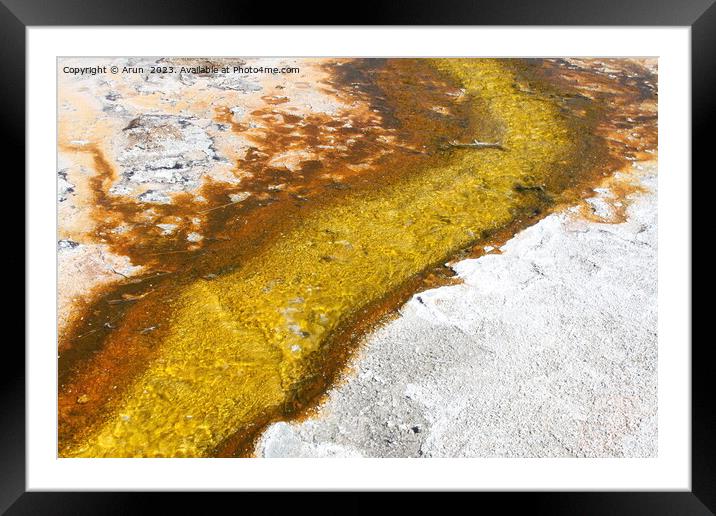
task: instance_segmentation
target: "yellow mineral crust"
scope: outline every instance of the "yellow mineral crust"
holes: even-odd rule
[[[377,182],[375,188],[360,189],[319,210],[311,211],[289,231],[228,273],[209,280],[199,279],[189,284],[170,303],[168,329],[155,358],[131,384],[110,416],[62,455],[88,457],[208,456],[230,437],[265,418],[282,414],[285,406],[308,379],[321,374],[324,357],[332,335],[344,327],[361,309],[388,296],[417,274],[439,264],[488,233],[534,213],[577,184],[579,175],[594,168],[602,153],[588,136],[590,114],[577,119],[565,116],[555,95],[537,83],[528,91],[518,87],[514,65],[499,60],[437,60],[432,64],[463,86],[477,140],[498,143],[502,148],[447,147],[395,182]]]

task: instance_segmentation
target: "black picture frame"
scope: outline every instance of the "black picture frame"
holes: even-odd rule
[[[606,0],[479,1],[461,0],[394,2],[384,5],[367,0],[352,6],[324,2],[277,6],[261,2],[138,0],[0,0],[0,92],[3,157],[19,159],[15,170],[24,169],[26,28],[31,26],[132,25],[318,25],[482,25],[691,26],[692,114],[692,168],[706,168],[706,153],[712,145],[707,128],[714,125],[716,81],[716,7],[713,0]],[[484,500],[499,502],[502,510],[520,508],[539,514],[713,514],[716,509],[716,463],[713,444],[716,428],[709,356],[710,342],[705,339],[680,345],[692,344],[692,488],[691,492],[529,493],[478,494]],[[191,510],[196,498],[180,492],[168,497],[155,493],[93,493],[25,492],[25,354],[12,339],[6,339],[4,371],[2,375],[0,441],[0,510],[9,514],[131,514],[148,512],[161,495],[162,514],[174,507]],[[353,501],[342,506],[357,513],[373,510],[374,502],[353,492]],[[199,500],[204,513],[211,503],[224,503],[231,494],[226,493]],[[243,507],[247,503],[267,504],[254,494],[241,493]],[[413,496],[404,509],[424,504],[421,495]],[[283,500],[272,495],[271,508],[278,511]],[[324,499],[303,502],[331,509]],[[285,503],[296,507],[295,494]],[[33,271],[25,269],[26,278]]]

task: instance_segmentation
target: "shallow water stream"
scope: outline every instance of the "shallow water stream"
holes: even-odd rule
[[[598,102],[581,97],[571,88],[548,81],[533,62],[447,59],[416,64],[413,60],[394,60],[375,78],[375,95],[407,151],[381,158],[375,171],[344,183],[323,196],[313,196],[315,183],[305,179],[303,195],[314,202],[275,204],[268,223],[265,214],[218,208],[209,223],[217,244],[205,246],[200,257],[186,260],[166,278],[125,284],[105,294],[97,317],[109,317],[107,305],[118,310],[113,328],[73,347],[60,364],[60,453],[64,456],[90,457],[235,455],[250,453],[252,439],[270,421],[300,416],[335,381],[367,323],[395,308],[419,286],[419,279],[464,251],[507,228],[518,230],[552,209],[579,198],[595,181],[617,168],[607,142],[597,131],[606,109]],[[420,88],[450,88],[452,118],[410,107]],[[240,229],[232,230],[238,219],[241,226],[266,224],[262,234],[239,241]],[[415,82],[406,96],[406,85],[390,77],[408,80],[419,73],[433,78]],[[66,338],[71,342],[88,329],[78,328]]]

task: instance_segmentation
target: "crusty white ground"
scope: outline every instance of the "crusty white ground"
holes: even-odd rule
[[[453,266],[464,283],[416,294],[400,311],[399,317],[369,336],[345,381],[332,390],[316,417],[301,423],[276,423],[267,429],[257,447],[257,456],[480,457],[645,457],[657,454],[657,246],[656,171],[648,168],[640,179],[649,192],[631,196],[626,223],[612,224],[587,221],[570,209],[550,216],[515,236],[498,253],[460,262]],[[608,191],[597,190],[591,204],[596,215],[608,215]]]

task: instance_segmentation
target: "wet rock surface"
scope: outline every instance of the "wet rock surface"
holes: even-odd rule
[[[209,120],[200,120],[195,117],[163,115],[141,115],[131,121],[122,133],[127,142],[120,143],[124,148],[117,160],[121,167],[120,177],[110,189],[110,193],[117,195],[130,195],[138,188],[147,188],[138,198],[148,202],[169,202],[168,196],[160,196],[160,191],[182,191],[196,188],[200,184],[201,176],[214,162],[222,159],[213,148],[213,141],[205,131],[205,127],[213,122]],[[151,193],[147,186],[155,188]]]

